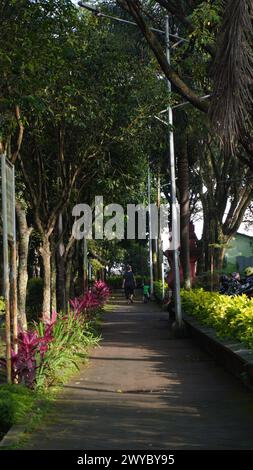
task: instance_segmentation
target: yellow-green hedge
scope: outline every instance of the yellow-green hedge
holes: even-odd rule
[[[240,341],[246,344],[248,348],[253,348],[253,298],[249,299],[246,295],[237,296],[233,297],[220,294],[216,292],[209,292],[202,289],[194,289],[190,291],[181,290],[182,305],[184,312],[195,316],[201,323],[215,328],[217,334],[221,337],[226,337]]]
[[[163,302],[163,288],[162,281],[154,281],[153,286],[154,284],[154,294],[156,298],[159,302]],[[164,294],[166,299],[167,298],[169,294],[169,290],[167,285],[165,282],[165,289]]]
[[[0,297],[0,314],[4,313],[5,311],[5,301],[3,297]]]

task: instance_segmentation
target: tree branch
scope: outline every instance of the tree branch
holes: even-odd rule
[[[137,4],[131,0],[118,0],[118,2],[124,9],[130,13],[135,20],[142,32],[155,55],[162,69],[166,76],[170,81],[173,85],[179,94],[185,98],[197,108],[202,111],[207,113],[209,107],[207,101],[202,101],[193,91],[179,76],[170,64],[168,64],[164,51],[160,43],[156,37],[150,29],[144,20],[141,14]]]
[[[15,107],[15,117],[18,124],[19,130],[19,134],[18,134],[16,150],[12,153],[11,157],[11,161],[14,165],[16,161],[22,144],[24,132],[24,126],[21,119],[20,107],[17,104]]]
[[[17,157],[20,163],[21,168],[24,178],[26,184],[29,192],[30,193],[31,201],[33,208],[34,212],[34,216],[37,227],[41,234],[45,233],[44,232],[42,223],[38,213],[38,209],[39,205],[38,204],[38,200],[32,184],[30,179],[27,173],[23,162],[19,153]]]

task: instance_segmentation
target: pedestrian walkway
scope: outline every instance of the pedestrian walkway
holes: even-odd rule
[[[87,450],[138,449],[146,450],[161,449],[253,449],[253,393],[248,390],[219,366],[190,339],[173,339],[168,332],[168,314],[160,309],[155,303],[143,304],[140,300],[128,306],[122,296],[117,296],[114,300],[114,311],[106,313],[102,331],[103,339],[99,347],[92,351],[90,363],[64,388],[52,412],[25,445],[27,449],[83,449]]]

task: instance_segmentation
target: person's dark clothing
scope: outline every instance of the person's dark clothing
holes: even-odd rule
[[[126,272],[124,275],[125,282],[125,286],[127,286],[133,288],[135,287],[135,283],[134,276],[132,271],[128,271],[130,272]]]
[[[132,271],[131,271],[124,273],[125,285],[124,283],[125,294],[127,299],[132,295],[134,294],[135,283],[134,276]]]

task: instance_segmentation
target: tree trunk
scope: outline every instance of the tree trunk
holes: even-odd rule
[[[210,236],[209,232],[210,226],[210,216],[208,212],[205,208],[203,203],[202,201],[203,209],[203,223],[202,244],[202,254],[204,269],[205,272],[210,270],[210,249],[209,245],[210,241],[209,236]]]
[[[204,265],[205,261],[204,258],[204,254],[203,239],[199,241],[197,245],[200,249],[201,253],[197,262],[196,273],[197,277],[198,276],[203,274],[205,270]]]
[[[71,300],[74,296],[73,276],[73,258],[75,249],[75,245],[72,245],[68,252],[68,254],[65,261],[66,265],[66,301],[68,307],[69,298]]]
[[[202,197],[203,214],[203,218],[204,222],[202,239],[203,245],[203,252],[204,258],[205,272],[210,271],[211,259],[211,252],[213,252],[212,245],[217,244],[217,226],[218,220],[216,210],[212,203],[212,199],[210,198]]]
[[[16,202],[16,212],[17,216],[19,233],[18,256],[19,256],[18,263],[18,322],[21,329],[25,330],[27,329],[26,306],[27,285],[28,279],[28,264],[27,262],[28,258],[29,244],[30,236],[33,230],[33,227],[28,227],[27,223],[25,210],[21,206],[20,202]]]
[[[224,259],[226,246],[232,237],[225,236],[220,230],[217,237],[217,244],[221,246],[218,248],[216,248],[215,257],[215,269],[219,271],[222,271],[223,267],[223,263]]]
[[[220,272],[223,269],[223,265],[225,253],[225,247],[221,247],[219,251],[218,260],[217,268]]]
[[[45,320],[50,319],[51,293],[51,255],[50,244],[48,236],[44,235],[41,248],[40,247],[40,251],[43,261],[44,280],[43,291],[43,297],[42,314],[42,318]]]
[[[88,287],[88,249],[87,240],[88,239],[84,238],[83,243],[83,285],[84,295],[86,291],[87,293]]]
[[[212,206],[212,201],[208,200],[206,210],[203,211],[204,218],[203,237],[202,236],[204,250],[205,254],[205,271],[210,271],[210,284],[211,290],[217,286],[218,279],[218,275],[217,271],[221,271],[223,267],[223,263],[225,252],[225,247],[228,241],[229,241],[229,237],[223,234],[222,223],[219,218],[217,213],[215,207]]]
[[[71,286],[72,268],[72,264],[70,261],[67,266],[66,273],[66,294],[68,301],[73,298],[71,290]]]
[[[65,247],[64,243],[62,239],[63,226],[62,217],[62,213],[60,213],[58,221],[58,234],[59,242],[56,253],[57,267],[57,306],[59,310],[66,310],[66,278],[65,255]]]
[[[56,293],[57,289],[57,276],[56,259],[56,255],[54,250],[53,250],[51,262],[51,309],[53,310],[57,310],[57,297]]]
[[[189,229],[189,221],[190,217],[189,213],[190,209],[189,194],[189,169],[187,149],[187,142],[186,138],[181,147],[181,150],[178,157],[178,184],[180,195],[180,255],[183,271],[183,284],[184,288],[189,289],[191,288],[190,259]]]
[[[57,305],[59,310],[64,310],[66,306],[66,274],[64,258],[59,252],[59,248],[57,251]]]

